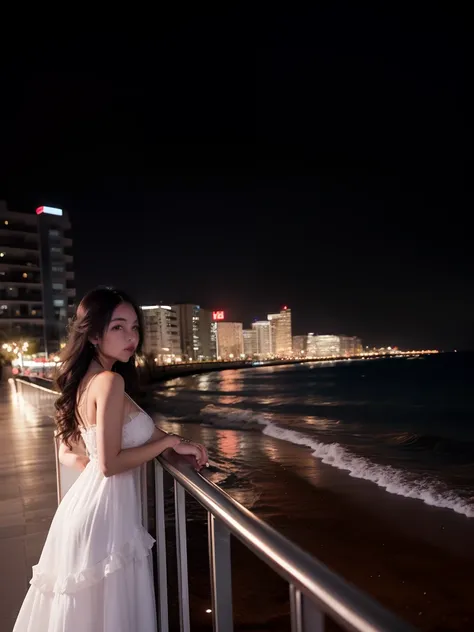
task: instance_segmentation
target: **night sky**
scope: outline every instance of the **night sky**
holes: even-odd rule
[[[140,303],[187,301],[226,311],[229,318],[249,323],[288,304],[293,310],[294,333],[341,333],[361,336],[366,344],[445,349],[474,347],[474,319],[472,233],[468,226],[472,205],[472,92],[467,57],[467,16],[428,7],[418,14],[397,5],[362,10],[353,3],[334,2],[329,8],[261,15],[226,9],[169,15],[158,21],[141,18],[139,26],[111,23],[92,32],[57,31],[54,36],[16,42],[2,71],[0,194],[13,210],[32,210],[43,203],[67,209],[73,224],[78,295],[97,284],[112,284],[129,290]]]

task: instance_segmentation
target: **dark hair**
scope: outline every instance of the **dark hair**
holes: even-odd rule
[[[128,295],[121,291],[106,287],[98,287],[85,295],[77,308],[76,313],[70,323],[68,341],[61,353],[61,364],[56,378],[56,382],[60,395],[55,403],[56,415],[57,437],[71,449],[71,441],[77,441],[80,437],[80,431],[76,413],[77,392],[80,384],[96,354],[95,348],[89,339],[95,336],[102,336],[109,324],[116,307],[124,303],[130,304],[135,310],[139,324],[139,343],[136,352],[140,353],[143,340],[141,311]],[[116,362],[112,369],[124,378],[126,392],[131,396],[135,394],[138,389],[138,373],[136,367],[136,354],[134,354],[127,363]]]

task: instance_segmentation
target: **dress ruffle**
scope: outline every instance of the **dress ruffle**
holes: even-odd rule
[[[95,565],[60,578],[52,576],[37,565],[33,567],[33,576],[29,583],[43,593],[72,594],[90,587],[100,582],[108,576],[136,560],[140,560],[148,556],[155,542],[154,538],[143,528],[137,530],[133,538],[124,544],[120,549],[111,553],[104,559]]]

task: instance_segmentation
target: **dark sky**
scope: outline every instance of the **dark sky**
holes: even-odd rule
[[[15,42],[2,69],[0,197],[6,198],[12,210],[31,210],[42,203],[66,208],[73,222],[78,293],[98,284],[113,284],[130,290],[140,302],[193,301],[210,308],[224,308],[232,318],[247,323],[286,304],[293,308],[294,332],[342,333],[361,336],[367,344],[450,348],[474,347],[473,264],[469,216],[472,211],[472,97],[468,51],[467,14],[444,13],[428,4],[418,15],[400,4],[369,9],[337,1],[328,8],[258,14],[226,9],[171,15],[147,25],[143,15],[137,30],[130,24],[97,25],[95,32],[56,32],[54,36]]]

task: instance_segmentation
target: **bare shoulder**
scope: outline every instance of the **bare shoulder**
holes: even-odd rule
[[[125,386],[123,377],[117,373],[110,371],[101,371],[95,379],[93,384],[91,385],[95,392],[96,397],[101,395],[99,394],[107,395],[109,394],[114,395],[123,394]]]

